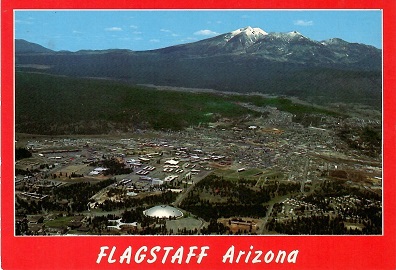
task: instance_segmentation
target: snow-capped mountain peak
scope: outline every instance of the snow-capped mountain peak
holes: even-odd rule
[[[268,35],[268,33],[263,30],[259,28],[253,28],[249,26],[247,27],[238,29],[231,32],[232,37],[233,36],[237,35],[241,33],[244,33],[249,36],[266,35]]]
[[[238,29],[233,31],[229,33],[225,36],[226,41],[230,40],[235,37],[243,34],[247,36],[251,41],[256,41],[261,38],[269,34],[263,30],[259,28],[253,28],[249,26],[247,27]]]
[[[331,38],[323,41],[322,40],[322,44],[327,45],[345,45],[349,43],[339,38]]]
[[[292,31],[288,33],[290,36],[302,36],[302,34],[297,31]]]
[[[272,32],[268,35],[270,38],[280,40],[286,42],[296,41],[307,40],[311,40],[300,33],[301,32],[296,31],[292,31],[290,32],[283,33],[277,32]]]

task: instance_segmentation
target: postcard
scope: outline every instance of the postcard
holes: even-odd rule
[[[362,1],[330,1],[315,5],[307,2],[285,1],[281,3],[244,3],[236,1],[218,3],[184,2],[157,3],[146,1],[135,3],[124,1],[87,3],[79,1],[53,2],[41,0],[1,3],[2,37],[1,234],[1,265],[3,269],[125,269],[130,268],[201,269],[396,269],[394,154],[395,141],[394,82],[394,36],[391,31],[395,8],[393,3]]]

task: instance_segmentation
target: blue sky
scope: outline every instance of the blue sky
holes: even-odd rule
[[[247,26],[258,27],[267,32],[284,32],[297,31],[310,38],[319,41],[335,37],[343,39],[349,42],[357,42],[372,45],[378,48],[382,48],[382,14],[380,10],[362,10],[356,11],[350,10],[332,11],[326,10],[308,11],[292,10],[288,11],[282,10],[275,11],[263,10],[245,10],[175,11],[144,10],[94,11],[60,11],[26,11],[20,10],[15,12],[15,38],[33,42],[54,50],[64,50],[75,51],[85,49],[129,49],[137,51],[161,48],[178,44],[192,42],[235,30]]]

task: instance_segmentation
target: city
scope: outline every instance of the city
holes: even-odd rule
[[[374,145],[362,135],[345,134],[345,130],[379,128],[382,122],[373,118],[355,117],[342,118],[325,115],[297,122],[294,115],[271,106],[255,108],[248,104],[241,104],[262,112],[262,116],[237,119],[221,118],[207,126],[194,126],[178,131],[140,130],[132,134],[56,136],[16,134],[16,149],[29,156],[16,161],[15,195],[16,235],[96,235],[141,234],[160,235],[247,234],[382,234],[382,177],[381,144]]]

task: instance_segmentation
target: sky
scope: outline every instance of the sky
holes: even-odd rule
[[[24,39],[56,51],[64,50],[73,51],[90,49],[94,50],[111,49],[127,49],[138,51],[162,48],[174,45],[198,41],[248,26],[260,28],[267,32],[284,32],[297,31],[309,38],[318,41],[333,38],[340,38],[346,41],[367,44],[382,49],[382,12],[378,10],[309,10],[208,10],[172,10],[168,11],[152,10],[109,10],[105,11],[63,10],[43,10],[39,11],[23,10],[16,10],[14,18],[14,31],[16,39]]]

